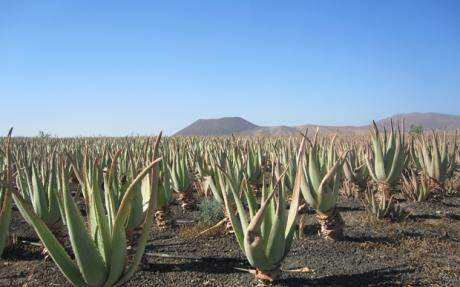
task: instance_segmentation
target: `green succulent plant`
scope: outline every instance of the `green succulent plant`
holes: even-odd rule
[[[195,208],[195,201],[193,197],[192,191],[193,185],[193,179],[188,169],[187,160],[184,155],[177,152],[173,158],[172,164],[168,165],[169,171],[171,178],[172,187],[173,191],[179,194],[179,200],[183,209],[186,210],[191,210]]]
[[[375,122],[373,122],[371,133],[373,164],[368,155],[366,158],[366,163],[370,174],[373,180],[377,183],[380,190],[384,190],[388,194],[398,182],[405,167],[407,158],[404,141],[404,136],[399,125],[395,128],[391,121],[391,129],[389,137],[385,129],[384,134],[385,135],[381,136]],[[401,129],[404,130],[404,125]]]
[[[296,179],[296,183],[293,192],[293,198],[288,210],[286,206],[284,189],[279,188],[282,176],[275,184],[271,184],[267,189],[263,184],[261,203],[260,208],[257,209],[256,199],[247,182],[238,187],[233,184],[228,184],[226,189],[223,182],[222,184],[225,205],[228,211],[232,210],[230,200],[235,202],[237,213],[229,212],[230,218],[236,238],[241,249],[244,253],[252,267],[256,269],[255,273],[257,278],[264,283],[270,282],[275,280],[280,271],[280,264],[287,254],[292,243],[294,234],[296,217],[299,204],[300,188],[302,177],[299,169]],[[245,209],[243,201],[240,197],[240,193],[244,193],[248,212]],[[225,172],[226,180],[229,180],[229,175]],[[301,151],[303,150],[303,143]]]
[[[36,162],[17,161],[18,169],[16,180],[17,185],[23,197],[31,202],[34,210],[37,214],[46,224],[50,226],[60,221],[63,212],[62,201],[58,194],[58,175],[56,171],[56,159],[54,151],[52,154]]]
[[[76,263],[75,263],[44,222],[36,213],[31,206],[22,196],[19,192],[13,190],[13,196],[20,212],[33,227],[55,263],[68,280],[75,286],[119,286],[125,283],[135,272],[141,260],[150,232],[153,218],[158,181],[156,168],[161,158],[157,158],[141,171],[129,185],[124,194],[118,209],[113,208],[114,192],[109,189],[104,191],[107,195],[105,202],[105,206],[97,178],[102,177],[101,170],[90,168],[85,180],[86,186],[86,199],[88,203],[88,227],[68,189],[69,176],[62,161],[59,168],[60,193],[62,194],[65,213],[65,221]],[[128,264],[126,229],[135,196],[138,191],[136,187],[142,180],[150,185],[150,199],[141,233],[133,260]]]
[[[244,161],[245,165],[245,174],[248,182],[253,189],[257,189],[260,184],[260,180],[262,176],[262,156],[261,152],[260,147],[256,148],[253,147],[248,144],[246,147],[245,157]]]
[[[429,181],[426,175],[423,174],[418,176],[412,169],[408,175],[403,175],[402,180],[401,190],[402,194],[406,199],[417,202],[426,201],[429,197],[432,191],[429,186]]]
[[[318,129],[309,150],[307,165],[301,167],[305,179],[301,188],[304,199],[310,206],[316,210],[317,214],[316,216],[321,226],[321,233],[327,239],[334,239],[342,237],[344,223],[336,208],[337,201],[339,194],[340,181],[339,170],[343,164],[349,151],[344,151],[338,159],[334,149],[335,137],[333,137],[327,150],[320,151],[318,145]]]
[[[11,219],[12,207],[12,172],[11,149],[10,145],[11,141],[12,127],[8,134],[8,136],[3,145],[3,150],[0,150],[0,256],[2,255],[4,248],[8,245],[9,229]]]
[[[172,194],[171,181],[169,171],[167,167],[165,162],[162,161],[160,164],[159,173],[159,184],[157,196],[157,201],[156,208],[157,210],[155,214],[156,222],[159,228],[163,230],[173,225],[174,221],[171,217],[170,209],[169,207],[173,199]]]
[[[403,208],[401,208],[394,199],[394,195],[389,196],[384,190],[373,190],[372,188],[368,188],[365,192],[364,196],[361,200],[367,212],[375,218],[378,219],[382,219],[386,218],[397,221],[401,220],[409,215]]]
[[[446,139],[446,134],[445,132],[441,142],[438,134],[433,131],[432,137],[426,137],[422,135],[418,137],[418,143],[415,147],[413,154],[417,166],[432,180],[430,188],[434,189],[438,188],[443,189],[443,183],[452,177],[457,167],[456,159],[457,143],[456,144],[457,135],[455,135],[453,145],[450,151]]]
[[[364,190],[369,177],[369,173],[368,169],[366,165],[364,153],[361,147],[352,146],[349,150],[348,156],[345,161],[342,167],[343,171],[344,179],[343,187],[345,196],[349,196],[358,197]],[[344,150],[344,147],[341,148]]]

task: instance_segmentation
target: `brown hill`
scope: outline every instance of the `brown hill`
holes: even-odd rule
[[[213,119],[200,119],[191,124],[185,128],[176,133],[175,135],[190,136],[211,136],[228,135],[234,133],[238,133],[246,131],[251,129],[258,128],[258,126],[240,117],[223,117],[225,118]]]
[[[369,125],[357,126],[322,126],[310,124],[292,127],[286,126],[275,126],[271,127],[265,126],[259,126],[239,117],[230,117],[218,119],[202,119],[195,122],[175,134],[177,135],[200,136],[215,136],[235,134],[259,136],[279,135],[293,135],[308,128],[310,131],[319,127],[322,134],[328,134],[335,133],[353,135],[359,135],[366,134],[369,129]],[[392,119],[395,124],[404,119],[406,131],[410,129],[411,125],[422,126],[425,131],[433,129],[452,131],[460,129],[460,116],[435,113],[409,113],[405,114],[399,114],[377,121],[377,125],[389,125]]]

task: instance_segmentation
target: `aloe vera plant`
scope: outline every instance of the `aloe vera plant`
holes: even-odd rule
[[[402,179],[401,191],[404,197],[409,200],[418,202],[425,201],[428,199],[431,193],[432,189],[429,188],[429,180],[427,176],[422,173],[419,177],[412,169],[408,175],[403,175]]]
[[[122,150],[119,150],[112,158],[112,162],[109,168],[104,170],[105,171],[102,176],[105,199],[110,209],[116,212],[120,207],[124,196],[130,183],[135,177],[137,168],[132,157],[134,157],[125,152],[122,158]],[[143,197],[150,195],[142,192],[142,183],[139,183],[133,187],[136,191],[132,201],[132,207],[128,219],[127,228],[130,232],[141,225],[144,220]],[[82,180],[81,184],[85,194],[87,194],[91,192],[101,192],[99,186],[101,186],[101,177],[93,175],[101,168],[99,161],[96,160],[87,164],[87,168],[83,172]],[[119,158],[123,161],[119,165]],[[148,203],[149,198],[145,199]]]
[[[356,198],[364,191],[369,175],[369,173],[364,158],[363,149],[360,147],[353,146],[349,151],[348,157],[346,159],[343,165],[343,171],[344,179],[343,186],[344,194],[349,197],[352,196]],[[342,151],[346,148],[342,147]]]
[[[41,219],[49,226],[51,226],[58,222],[61,218],[61,213],[63,213],[62,203],[58,193],[58,187],[56,167],[55,165],[56,161],[55,152],[36,162],[17,161],[18,171],[16,179],[17,185],[23,197],[29,201],[30,201],[34,210]]]
[[[162,230],[166,229],[168,227],[172,226],[174,222],[171,216],[169,207],[172,200],[172,192],[169,172],[166,166],[165,161],[160,162],[159,175],[159,183],[156,208],[157,208],[155,215],[156,222],[158,227]]]
[[[418,167],[430,178],[430,184],[429,188],[432,190],[444,190],[443,185],[444,182],[453,176],[453,174],[457,167],[456,159],[457,143],[456,144],[457,135],[455,135],[453,145],[450,152],[449,150],[446,138],[446,134],[445,132],[442,141],[439,140],[439,135],[433,131],[433,134],[431,138],[426,137],[422,135],[418,139],[418,143],[415,148],[415,151],[413,155]]]
[[[367,212],[371,215],[377,219],[381,219],[388,218],[394,220],[400,220],[408,216],[407,212],[398,205],[394,199],[394,195],[389,196],[384,190],[372,190],[372,188],[369,188],[365,191],[364,196],[361,200]]]
[[[178,200],[181,204],[181,207],[185,210],[192,210],[196,207],[192,192],[193,185],[192,182],[192,176],[188,170],[187,161],[186,157],[177,152],[174,157],[171,165],[168,165],[169,171],[171,178],[172,188],[179,196]]]
[[[245,177],[245,175],[242,160],[238,153],[235,149],[231,156],[224,159],[222,158],[213,162],[213,167],[211,175],[209,178],[210,189],[213,195],[214,200],[221,204],[224,209],[224,215],[226,222],[226,228],[227,232],[233,232],[233,228],[231,223],[230,214],[235,211],[236,207],[232,197],[227,198],[227,205],[225,202],[225,194],[231,193],[231,190],[238,190],[242,187]]]
[[[157,166],[161,158],[156,158],[142,170],[129,185],[117,210],[112,207],[113,201],[105,200],[105,208],[100,190],[95,184],[97,178],[101,178],[100,170],[92,170],[86,192],[86,199],[88,203],[88,219],[89,227],[86,226],[85,221],[69,192],[68,188],[69,176],[62,162],[59,167],[59,178],[65,213],[66,224],[76,263],[74,262],[43,221],[35,212],[28,202],[17,191],[13,191],[13,196],[20,212],[33,227],[52,258],[61,271],[74,286],[119,286],[125,283],[135,272],[141,260],[152,225],[158,181]],[[128,264],[126,233],[126,226],[130,215],[130,211],[133,206],[133,199],[137,191],[136,187],[142,180],[150,184],[150,198],[144,222],[133,260]],[[106,190],[109,199],[115,196],[110,190]],[[156,144],[160,143],[158,138]]]
[[[375,122],[373,122],[371,133],[372,149],[373,153],[373,164],[368,154],[366,158],[366,163],[371,177],[378,184],[378,190],[382,190],[387,193],[390,193],[399,180],[406,163],[406,153],[404,141],[404,136],[401,132],[399,124],[396,130],[391,121],[391,129],[389,137],[387,137],[386,129],[383,136],[381,136]],[[403,125],[402,130],[405,130]]]
[[[327,239],[336,239],[342,237],[344,223],[340,213],[336,210],[336,205],[339,194],[340,181],[339,170],[343,164],[349,151],[344,151],[337,159],[334,148],[335,136],[333,137],[327,150],[321,153],[318,147],[318,129],[309,150],[307,165],[298,170],[302,170],[305,178],[301,188],[304,199],[317,212],[316,217],[321,226],[321,233]]]
[[[222,180],[222,176],[221,176],[216,167],[216,171],[212,175],[207,177],[208,183],[209,181],[209,186],[214,200],[220,204],[222,206],[224,206],[223,193],[221,187],[220,181]]]
[[[238,212],[229,212],[230,218],[236,238],[241,249],[245,254],[251,266],[255,268],[255,276],[263,283],[268,283],[274,281],[280,273],[280,267],[281,263],[288,253],[293,240],[297,210],[299,205],[300,187],[302,178],[299,168],[293,193],[293,197],[289,209],[286,208],[285,195],[285,190],[279,188],[282,175],[278,181],[267,189],[263,186],[262,191],[261,207],[257,209],[256,199],[249,187],[246,180],[246,185],[240,185],[238,189],[232,184],[226,186],[229,186],[228,192],[223,182],[222,185],[225,205],[228,210],[232,210],[230,203],[230,197],[235,203]],[[245,210],[243,202],[240,197],[240,193],[244,193],[244,197],[248,208],[248,212]],[[299,152],[300,154],[303,149],[303,143]],[[228,180],[228,174],[224,172]]]
[[[12,128],[11,128],[5,141],[3,150],[0,150],[0,256],[2,255],[4,248],[8,245],[9,229],[10,222],[11,218],[12,206],[12,176],[11,153],[10,142],[11,140]]]
[[[254,148],[249,145],[246,146],[245,159],[245,174],[247,178],[248,183],[249,183],[253,190],[257,190],[261,184],[262,170],[262,156],[261,152],[260,147]]]
[[[297,171],[297,165],[298,159],[291,155],[290,153],[291,149],[284,149],[281,158],[281,162],[284,167],[288,169],[287,170],[283,183],[286,187],[289,190],[293,190],[294,186],[295,178]],[[278,177],[280,174],[280,169],[275,169],[276,172]]]
[[[210,187],[210,176],[212,172],[211,159],[211,152],[206,148],[202,146],[202,150],[195,151],[195,153],[192,160],[195,164],[196,168],[196,172],[197,172],[195,180],[195,186],[197,193],[207,198]],[[202,152],[202,154],[199,153]]]

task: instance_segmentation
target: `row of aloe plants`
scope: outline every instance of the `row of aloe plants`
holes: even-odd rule
[[[8,241],[7,233],[13,198],[26,221],[33,226],[48,252],[67,278],[76,286],[110,286],[122,284],[131,277],[140,262],[154,216],[160,228],[166,228],[174,222],[169,212],[169,207],[175,196],[185,211],[196,208],[194,189],[204,196],[211,196],[224,208],[228,228],[232,229],[242,250],[255,270],[256,277],[264,281],[273,281],[279,273],[281,262],[287,254],[293,240],[299,208],[302,202],[314,209],[324,237],[332,240],[342,236],[344,223],[336,207],[340,192],[361,197],[368,211],[379,218],[395,216],[398,211],[394,198],[399,192],[413,201],[427,200],[433,192],[442,192],[458,168],[456,136],[449,142],[445,134],[441,141],[438,134],[408,138],[399,125],[381,133],[374,122],[369,140],[363,137],[342,138],[318,136],[318,130],[311,139],[305,134],[289,138],[166,138],[159,146],[160,134],[154,146],[150,138],[115,139],[107,138],[32,140],[6,138],[3,142],[0,167],[1,175],[0,252]],[[67,227],[76,263],[74,262],[53,233],[53,227],[60,221]],[[127,260],[126,247],[133,232],[141,233],[134,260]],[[86,219],[74,199],[80,195],[68,184],[80,186]]]

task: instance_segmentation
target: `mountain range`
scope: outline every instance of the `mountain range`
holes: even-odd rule
[[[295,126],[260,126],[252,123],[240,117],[226,117],[215,119],[199,119],[178,132],[174,135],[191,136],[221,136],[235,134],[241,135],[256,136],[278,135],[278,136],[295,134],[302,130],[308,129],[311,130],[319,127],[322,134],[338,133],[341,134],[358,135],[367,133],[369,129],[369,125],[355,126],[325,126],[310,124]],[[384,125],[388,126],[390,122],[397,123],[404,119],[405,129],[408,130],[412,125],[421,126],[424,131],[434,129],[441,130],[454,131],[460,128],[460,115],[451,115],[436,113],[407,113],[405,114],[397,114],[387,118],[382,119],[376,122],[380,126]]]

